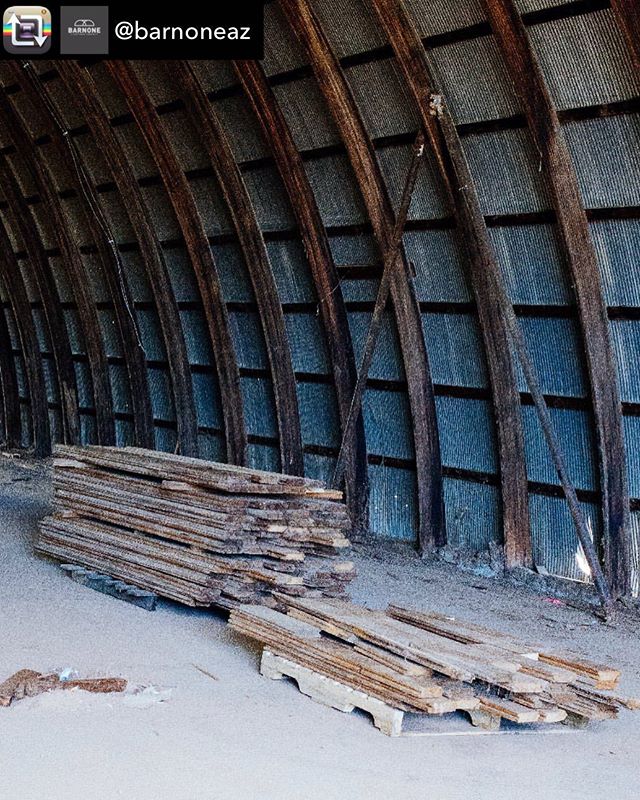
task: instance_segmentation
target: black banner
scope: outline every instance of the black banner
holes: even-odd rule
[[[3,45],[5,58],[37,59],[41,57],[49,59],[95,57],[138,59],[256,59],[263,58],[263,0],[235,0],[231,3],[185,3],[168,6],[140,3],[78,6],[49,5],[43,6],[17,5],[5,7],[3,18]]]

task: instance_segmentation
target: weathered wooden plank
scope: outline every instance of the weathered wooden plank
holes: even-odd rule
[[[197,455],[198,449],[196,408],[186,346],[178,309],[161,246],[152,224],[132,167],[110,123],[105,107],[100,99],[100,93],[90,73],[74,61],[65,60],[58,63],[58,71],[69,89],[81,98],[87,123],[98,147],[104,150],[107,163],[111,166],[113,178],[121,196],[140,247],[140,251],[154,299],[168,362],[172,393],[175,406],[179,451],[187,456]]]
[[[433,70],[418,34],[400,0],[372,0],[373,7],[394,51],[398,63],[421,116],[429,144],[434,156],[447,197],[455,217],[460,238],[467,255],[467,271],[476,302],[487,362],[498,441],[503,512],[505,560],[508,567],[531,564],[531,547],[529,527],[527,480],[524,452],[524,438],[515,365],[510,349],[508,327],[500,305],[496,300],[494,286],[502,279],[489,239],[474,184],[454,125],[441,95],[437,93]]]
[[[640,8],[638,4],[638,0],[611,0],[611,4],[634,61],[635,66],[640,74]]]
[[[61,163],[70,162],[69,176],[79,199],[85,201],[82,206],[86,229],[96,246],[114,308],[128,378],[136,441],[141,447],[152,447],[154,442],[153,415],[146,360],[139,333],[131,299],[124,280],[124,271],[115,242],[115,238],[103,213],[90,178],[83,166],[81,156],[72,138],[68,136],[64,124],[33,68],[20,71],[20,86],[32,103],[43,111],[50,123],[48,131]]]
[[[281,464],[282,471],[287,474],[304,475],[302,440],[295,376],[282,307],[267,250],[249,194],[223,127],[192,69],[186,61],[175,61],[173,68],[181,87],[187,115],[191,118],[208,153],[214,173],[225,200],[244,258],[252,284],[259,313],[272,376],[279,436]]]
[[[340,420],[344,432],[356,378],[356,368],[345,304],[337,271],[324,225],[301,158],[286,120],[267,81],[260,63],[255,61],[236,61],[233,66],[255,114],[274,159],[295,216],[314,284],[333,375]],[[346,493],[354,530],[364,532],[368,530],[368,477],[366,443],[363,418],[361,412],[356,419],[353,447],[347,455],[346,482]]]
[[[217,372],[223,413],[228,459],[235,463],[244,463],[246,458],[247,436],[245,426],[239,369],[229,326],[229,321],[212,252],[203,223],[186,177],[158,117],[157,111],[129,62],[121,61],[106,61],[106,66],[123,95],[155,162],[182,231],[199,287]]]
[[[101,444],[110,445],[115,442],[115,428],[109,371],[105,349],[101,334],[97,310],[90,288],[90,284],[78,245],[71,232],[59,198],[55,190],[56,182],[53,174],[39,148],[33,146],[32,139],[24,123],[3,91],[0,100],[0,111],[12,141],[18,151],[22,165],[31,172],[39,195],[52,217],[52,227],[57,238],[62,257],[62,262],[70,277],[69,283],[73,290],[90,366],[96,416],[96,428],[98,440]],[[23,79],[22,68],[18,62],[11,61],[7,64],[18,83]]]
[[[6,288],[19,336],[28,383],[33,427],[34,447],[36,456],[48,456],[51,451],[51,440],[48,409],[47,390],[38,338],[27,294],[19,267],[11,255],[11,243],[4,225],[0,223],[0,279]]]
[[[512,0],[483,0],[486,12],[520,99],[543,167],[554,208],[566,263],[569,269],[578,309],[597,435],[604,524],[606,573],[614,596],[629,594],[631,590],[631,548],[629,522],[629,499],[621,415],[622,411],[616,371],[616,359],[612,344],[601,276],[575,171],[552,98],[518,10]]]
[[[419,521],[418,541],[421,549],[425,550],[444,544],[446,538],[443,507],[441,462],[432,382],[419,309],[405,253],[401,250],[402,266],[396,271],[391,292],[402,352],[411,409],[417,474]],[[281,0],[281,6],[292,28],[306,50],[320,88],[345,146],[369,215],[379,250],[383,254],[388,252],[394,228],[394,213],[372,144],[341,67],[313,11],[305,0]]]

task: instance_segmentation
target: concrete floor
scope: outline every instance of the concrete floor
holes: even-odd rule
[[[390,739],[375,731],[366,715],[345,715],[313,703],[289,683],[268,681],[257,674],[258,650],[228,630],[220,617],[165,604],[152,614],[75,585],[55,565],[32,554],[37,519],[47,511],[49,481],[42,468],[0,460],[0,678],[25,667],[44,671],[71,666],[84,675],[121,675],[136,683],[172,689],[169,699],[142,709],[123,696],[95,697],[79,693],[57,693],[23,701],[0,711],[0,800],[113,800],[259,800],[368,800],[531,799],[536,798],[636,800],[640,795],[639,739],[640,713],[621,712],[620,719],[577,732],[560,726],[555,733],[480,735],[470,727],[453,726],[464,734]],[[563,641],[595,658],[614,662],[624,670],[622,690],[640,695],[638,617],[626,616],[606,627],[582,611],[552,604],[537,595],[441,566],[425,566],[412,553],[384,550],[357,556],[360,573],[353,597],[377,607],[392,599],[449,612],[554,644]]]

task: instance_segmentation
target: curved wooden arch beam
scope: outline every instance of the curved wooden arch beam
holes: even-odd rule
[[[23,243],[40,297],[47,326],[56,372],[61,409],[64,442],[76,445],[80,443],[80,428],[79,407],[75,372],[71,347],[58,292],[44,248],[31,213],[13,174],[4,160],[0,158],[0,184],[11,214],[11,224],[14,225]]]
[[[206,149],[232,221],[252,284],[258,308],[272,376],[278,428],[282,471],[289,474],[304,475],[304,464],[300,420],[295,376],[282,307],[268,254],[249,194],[224,130],[212,106],[193,71],[186,61],[176,61],[173,66],[181,86],[187,112],[200,136]]]
[[[483,0],[484,7],[518,94],[545,171],[567,264],[570,270],[579,316],[589,378],[598,441],[605,536],[605,566],[612,593],[620,597],[631,592],[629,521],[629,500],[622,426],[622,409],[606,305],[598,263],[574,167],[550,93],[519,13],[511,0]]]
[[[446,542],[442,487],[442,474],[434,395],[418,303],[413,286],[409,280],[406,256],[403,248],[399,256],[403,261],[402,268],[394,271],[391,292],[407,380],[412,419],[418,487],[419,530],[418,537],[420,549],[424,551]],[[383,255],[389,251],[394,225],[394,213],[370,139],[341,67],[314,13],[305,0],[280,0],[280,4],[292,28],[305,48],[320,89],[344,143],[370,218],[378,248]]]
[[[107,68],[120,89],[156,164],[160,176],[179,223],[199,286],[218,376],[224,421],[228,460],[237,464],[246,464],[247,442],[239,371],[227,313],[212,252],[203,223],[184,172],[163,129],[157,113],[146,91],[129,63],[124,61],[105,61]]]
[[[161,246],[149,219],[149,215],[131,165],[109,121],[108,115],[100,99],[100,92],[89,72],[74,61],[66,60],[58,63],[57,70],[69,89],[81,99],[86,122],[98,147],[103,150],[139,245],[141,256],[153,294],[167,357],[172,393],[175,409],[179,450],[183,455],[198,456],[197,416],[187,350],[178,308]]]
[[[3,120],[10,133],[11,139],[19,154],[23,167],[31,171],[38,193],[52,218],[52,224],[62,256],[63,263],[71,278],[69,282],[74,293],[80,323],[84,338],[92,376],[92,385],[95,405],[97,437],[100,444],[115,445],[115,425],[108,365],[96,307],[90,292],[90,284],[78,246],[71,233],[56,192],[53,176],[37,147],[33,147],[32,138],[18,114],[4,93],[0,92],[2,99],[0,110],[3,114]],[[16,62],[8,62],[18,80],[21,66]]]
[[[475,188],[457,132],[441,95],[435,95],[433,73],[421,41],[400,0],[371,0],[373,7],[393,49],[398,63],[416,103],[449,200],[467,256],[469,280],[474,293],[486,356],[498,442],[503,513],[505,561],[508,568],[532,563],[528,505],[528,492],[520,398],[515,365],[508,343],[510,339],[507,320],[496,298],[498,293],[492,289],[502,278],[491,245]]]
[[[57,151],[57,156],[63,163],[71,156],[69,172],[73,187],[79,198],[85,198],[86,204],[83,208],[85,221],[90,238],[96,245],[115,313],[129,385],[134,420],[135,440],[138,446],[149,448],[154,446],[153,414],[145,355],[141,343],[133,309],[124,280],[122,267],[116,248],[115,239],[102,213],[92,185],[85,171],[75,144],[65,133],[64,125],[35,73],[28,74],[23,68],[19,73],[21,89],[35,106],[42,109],[50,123],[48,132]]]
[[[22,423],[21,418],[18,381],[11,339],[8,325],[4,310],[0,308],[0,380],[2,395],[2,401],[0,405],[0,410],[2,414],[2,426],[4,433],[4,446],[10,448],[19,448],[21,444]],[[17,270],[18,266],[14,263],[13,268]]]
[[[611,0],[611,4],[617,18],[619,24],[633,58],[636,69],[640,72],[640,8],[638,4],[638,0]]]
[[[8,256],[12,251],[11,242],[4,226],[0,222],[0,278],[6,289],[12,309],[20,340],[28,383],[33,424],[34,454],[40,458],[51,454],[51,439],[47,390],[42,361],[42,355],[28,297],[18,264]]]
[[[294,213],[314,284],[332,370],[342,431],[346,423],[356,381],[357,372],[346,310],[337,271],[325,229],[300,155],[295,145],[291,132],[259,62],[253,61],[238,61],[233,64],[238,78],[259,122],[264,138],[271,151]],[[346,493],[352,521],[355,531],[368,531],[368,470],[365,432],[363,418],[361,413],[356,424],[355,446],[348,456],[346,474]]]

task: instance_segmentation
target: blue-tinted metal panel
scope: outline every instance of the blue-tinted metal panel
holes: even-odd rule
[[[255,301],[253,291],[242,253],[237,244],[225,244],[223,245],[213,245],[212,250],[218,273],[224,299],[228,303],[247,303]]]
[[[367,218],[353,174],[346,156],[341,155],[319,158],[305,163],[305,169],[317,202],[322,219],[325,225],[339,225],[356,224],[366,222]]]
[[[297,386],[297,392],[302,433],[303,444],[337,448],[340,444],[340,424],[334,388],[330,385],[299,382]]]
[[[291,349],[293,365],[296,372],[326,374],[330,373],[330,366],[326,350],[322,325],[320,318],[317,314],[301,313],[286,313],[285,320],[288,340]]]
[[[350,86],[368,132],[372,139],[417,131],[420,124],[418,111],[394,58],[355,65],[345,70],[345,75]]]
[[[585,206],[589,208],[604,208],[614,206],[640,206],[640,117],[638,113],[565,123],[563,129],[574,163]]]
[[[394,320],[389,312],[385,312],[379,334],[374,355],[369,372],[369,378],[400,381],[404,379],[399,340]],[[356,359],[360,363],[364,346],[372,315],[367,312],[349,312],[348,318]]]
[[[280,471],[280,463],[279,452],[277,448],[272,446],[257,444],[250,444],[248,448],[248,454],[247,458],[249,468],[271,471]]]
[[[443,466],[487,473],[496,473],[497,467],[494,427],[491,408],[489,401],[455,397],[437,396],[436,401],[436,409],[442,461]]]
[[[259,316],[257,312],[234,311],[229,314],[230,328],[236,351],[236,357],[241,368],[256,369],[269,369],[269,363],[266,350]]]
[[[226,463],[226,451],[224,439],[222,434],[218,435],[206,432],[200,432],[198,435],[198,440],[199,456],[204,459],[211,461]]]
[[[487,215],[495,215],[534,212],[550,208],[551,204],[547,194],[544,176],[540,169],[540,158],[535,149],[528,131],[524,129],[512,129],[464,136],[462,142],[477,189],[482,210]]]
[[[135,446],[135,429],[133,423],[125,420],[115,420],[115,426],[116,446],[121,447]]]
[[[527,318],[519,318],[520,326],[525,339],[530,357],[536,369],[544,393],[552,395],[582,397],[587,395],[581,344],[576,320],[557,318]],[[518,385],[521,391],[529,391],[518,361],[517,368],[519,375]]]
[[[125,366],[118,364],[109,364],[109,376],[113,401],[114,413],[132,413],[128,374]]]
[[[251,199],[258,222],[263,231],[272,231],[284,229],[292,229],[295,225],[295,220],[277,170],[270,166],[244,172],[244,180]]]
[[[622,401],[635,402],[640,402],[640,320],[614,320],[609,323],[614,351],[616,355],[617,366],[621,397]]]
[[[368,453],[393,457],[410,460],[414,458],[411,415],[407,395],[403,393],[386,391],[369,388],[365,391],[363,402],[363,409]]]
[[[165,248],[163,255],[171,283],[172,290],[177,302],[199,302],[201,299],[196,278],[190,262],[189,256],[184,246]]]
[[[408,260],[414,265],[416,277],[414,282],[418,300],[428,302],[469,302],[471,298],[465,276],[464,267],[466,256],[459,236],[455,230],[429,230],[427,231],[411,231],[404,234],[404,244]]]
[[[422,317],[424,334],[431,367],[432,379],[435,384],[472,387],[487,387],[487,378],[483,346],[476,316],[465,314],[424,313]]]
[[[219,393],[219,389],[216,378],[213,374],[194,372],[192,376],[193,389],[198,421],[198,425],[202,427],[215,428],[222,429],[222,414]]]
[[[173,406],[169,376],[166,370],[157,368],[148,367],[149,379],[153,412],[155,419],[166,421],[175,421],[175,412]]]
[[[555,226],[546,224],[538,224],[489,228],[488,233],[498,261],[502,269],[512,302],[523,305],[569,305],[572,301],[572,292],[569,280]]]
[[[214,363],[214,359],[211,346],[208,328],[203,309],[191,309],[189,310],[181,310],[179,313],[187,350],[188,359],[191,364],[202,365],[209,365]]]
[[[502,538],[499,490],[495,486],[476,483],[456,479],[444,478],[443,484],[448,543],[455,548],[469,549],[478,552],[487,550],[491,541],[500,542]]]
[[[545,568],[551,574],[584,582],[588,582],[588,568],[578,541],[573,521],[565,499],[534,495],[529,495],[532,544],[534,563]],[[581,506],[593,536],[597,538],[600,527],[598,507],[582,502]]]
[[[109,309],[99,309],[97,313],[99,321],[101,334],[107,357],[123,357],[123,351],[120,337],[120,333],[115,313]]]
[[[550,90],[555,105],[560,109],[583,107],[629,99],[640,94],[640,84],[636,78],[631,56],[611,7],[590,13],[547,22],[529,27],[529,36]]]
[[[597,221],[590,224],[590,231],[598,259],[607,305],[640,307],[640,220],[628,219]]]
[[[97,444],[97,439],[96,422],[95,417],[81,413],[80,418],[80,438],[83,445]]]
[[[444,217],[448,215],[449,211],[439,177],[428,148],[417,175],[416,182],[408,215],[408,220],[427,219]],[[406,177],[410,168],[413,157],[413,149],[411,145],[395,145],[376,150],[376,156],[386,182],[388,190],[394,209],[398,209],[406,181]]]
[[[93,388],[90,368],[88,364],[84,362],[74,362],[74,368],[76,379],[79,407],[89,409],[94,407]]]
[[[136,309],[135,313],[138,324],[139,333],[147,360],[164,360],[166,357],[166,353],[156,310],[154,309]]]
[[[368,469],[370,488],[370,526],[372,532],[382,538],[400,539],[415,542],[417,535],[417,511],[416,476],[413,471],[371,464]]]
[[[267,243],[267,250],[278,291],[279,298],[282,303],[307,303],[316,301],[316,295],[302,243],[298,239],[290,241],[276,241]]]
[[[304,453],[304,467],[306,476],[313,479],[321,480],[327,484],[330,484],[335,466],[335,459],[330,457],[311,453]]]
[[[317,82],[314,77],[308,77],[274,87],[274,93],[281,110],[289,127],[298,151],[311,150],[336,144],[340,142],[339,134],[327,109]]]
[[[593,422],[590,412],[570,409],[549,408],[554,430],[560,444],[571,481],[578,489],[597,490],[597,469],[595,461],[596,446],[593,435]],[[523,406],[522,410],[528,477],[535,482],[560,485],[559,480],[551,459],[548,446],[542,432],[534,406]]]
[[[215,112],[226,133],[228,142],[238,163],[264,157],[269,155],[269,151],[263,140],[256,118],[244,94],[221,99],[213,104]]]
[[[156,427],[154,431],[155,435],[155,449],[172,453],[177,452],[177,447],[178,443],[176,430]]]
[[[271,381],[263,378],[241,377],[241,385],[244,402],[245,419],[248,433],[268,437],[278,437],[277,426],[275,416],[275,405]]]

